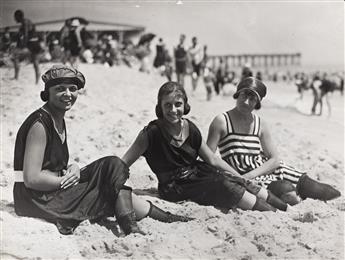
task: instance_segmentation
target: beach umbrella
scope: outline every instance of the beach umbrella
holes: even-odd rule
[[[139,43],[138,41],[138,45],[142,45],[146,43],[147,42],[153,41],[152,40],[156,35],[152,33],[145,33],[147,34],[143,34],[140,38]]]
[[[80,24],[84,25],[88,25],[89,23],[90,22],[86,19],[82,17],[73,17],[66,19],[66,21],[70,21],[70,22],[74,20],[78,20]]]

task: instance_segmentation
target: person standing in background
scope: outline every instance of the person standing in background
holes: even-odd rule
[[[187,63],[187,52],[184,46],[185,36],[186,35],[182,34],[180,36],[179,43],[175,48],[174,50],[175,66],[177,81],[178,82],[180,83],[183,88],[184,85],[184,78],[186,73]]]
[[[63,50],[63,54],[62,61],[61,61],[64,65],[69,59],[70,54],[69,45],[69,33],[71,25],[71,20],[69,19],[67,19],[64,24],[60,31],[60,39],[59,41]]]
[[[246,63],[243,68],[242,70],[241,79],[242,80],[248,77],[252,77],[253,75],[253,73],[251,69],[251,65],[250,63]]]
[[[40,45],[40,41],[38,36],[35,30],[34,24],[28,19],[24,17],[24,12],[21,10],[16,10],[14,14],[14,18],[17,23],[20,23],[20,25],[17,37],[17,43],[13,53],[14,73],[15,71],[14,79],[18,81],[19,75],[20,65],[20,61],[24,60],[28,57],[33,64],[35,72],[35,81],[38,85],[40,75],[39,62],[39,54],[42,49]]]
[[[68,33],[68,43],[67,47],[69,50],[69,55],[67,61],[69,61],[70,65],[75,68],[79,67],[78,66],[79,56],[83,46],[82,42],[81,33],[82,27],[78,19],[73,19],[70,25],[70,29]]]
[[[165,61],[165,45],[162,38],[159,38],[159,41],[157,45],[156,46],[156,54],[153,65],[155,68],[159,68],[164,65]]]
[[[225,85],[225,80],[227,71],[226,68],[226,64],[223,59],[222,57],[219,61],[219,65],[216,72],[216,82],[214,86],[216,94],[219,95],[220,92],[223,88],[224,83]]]
[[[202,63],[203,61],[203,50],[202,46],[198,44],[198,42],[197,37],[193,37],[192,40],[192,45],[188,50],[191,61],[192,67],[192,85],[193,91],[195,91],[197,87],[199,77],[200,77]]]

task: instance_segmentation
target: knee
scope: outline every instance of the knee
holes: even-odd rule
[[[278,181],[274,181],[266,188],[270,191],[284,202],[290,205],[294,205],[298,204],[301,200],[297,194],[296,189],[296,188],[291,182],[284,180],[280,180]]]
[[[268,185],[267,189],[272,192],[272,193],[278,197],[282,196],[282,195],[287,193],[296,191],[296,189],[294,185],[290,182],[285,180],[279,180],[277,181],[272,182]]]
[[[257,200],[257,197],[254,195],[250,193],[245,191],[243,194],[242,198],[240,200],[237,205],[240,208],[244,210],[249,210],[253,209],[254,206]]]
[[[121,159],[119,157],[115,156],[106,156],[99,159],[99,161],[102,161],[104,163],[111,165],[115,165],[123,163]]]
[[[123,171],[129,172],[128,166],[118,157],[116,156],[107,156],[105,157],[99,159],[99,160],[103,165],[112,169],[123,169]]]
[[[286,203],[292,206],[297,204],[301,202],[301,198],[297,195],[296,191],[289,191],[291,192],[284,193],[284,194],[280,196],[280,199]]]

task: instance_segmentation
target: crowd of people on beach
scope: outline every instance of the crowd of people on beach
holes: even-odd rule
[[[18,32],[15,36],[10,34],[9,28],[5,28],[1,41],[0,52],[0,65],[14,66],[14,79],[19,79],[20,63],[24,61],[31,62],[34,68],[36,85],[39,81],[40,73],[40,62],[48,61],[53,62],[62,62],[78,69],[78,62],[102,64],[107,67],[122,65],[133,67],[139,64],[139,70],[144,73],[157,72],[169,81],[175,80],[184,86],[186,77],[191,78],[192,91],[196,90],[198,85],[202,84],[205,88],[207,101],[211,100],[213,95],[225,94],[224,85],[229,84],[235,85],[242,79],[249,76],[253,76],[260,80],[277,81],[284,81],[296,86],[299,96],[299,100],[303,100],[303,93],[310,90],[313,96],[313,100],[310,111],[311,115],[322,115],[325,102],[329,117],[332,111],[330,97],[335,90],[339,90],[342,96],[344,89],[344,72],[331,73],[318,71],[313,73],[299,72],[292,73],[288,71],[284,72],[273,72],[257,67],[255,73],[250,63],[244,64],[240,71],[238,68],[231,68],[224,57],[220,57],[217,62],[211,61],[207,51],[207,45],[201,45],[196,36],[192,37],[190,45],[186,45],[186,35],[181,34],[178,42],[171,55],[162,37],[156,45],[155,57],[151,60],[153,53],[151,43],[156,35],[149,33],[143,35],[137,44],[127,39],[121,42],[114,36],[106,33],[95,36],[87,30],[88,21],[80,17],[75,17],[67,19],[58,34],[50,34],[44,39],[36,32],[34,23],[29,19],[25,17],[23,11],[17,10],[14,15],[15,21],[20,24]]]
[[[66,20],[58,34],[51,33],[42,38],[40,34],[36,32],[34,23],[24,15],[23,11],[17,10],[14,15],[14,19],[20,26],[17,34],[13,35],[7,26],[1,38],[0,53],[0,65],[14,66],[14,79],[18,79],[21,61],[33,62],[36,82],[38,84],[40,73],[39,63],[44,61],[59,62],[78,68],[78,62],[103,64],[107,67],[124,64],[130,68],[139,63],[139,71],[147,73],[155,71],[170,80],[175,79],[184,87],[187,75],[191,79],[192,91],[196,90],[201,81],[206,90],[206,100],[211,100],[212,95],[224,94],[223,87],[226,83],[235,85],[242,79],[249,76],[255,76],[258,80],[281,81],[289,82],[297,86],[297,90],[302,101],[305,90],[311,90],[314,97],[311,113],[322,115],[323,105],[325,99],[330,116],[331,110],[329,95],[335,90],[339,90],[343,96],[344,86],[344,72],[330,73],[320,71],[309,73],[302,71],[292,73],[288,70],[284,72],[270,71],[266,68],[256,68],[255,74],[250,62],[243,64],[241,69],[230,67],[225,57],[220,57],[216,63],[209,58],[207,45],[200,44],[197,37],[193,36],[189,44],[186,43],[186,34],[181,34],[177,44],[170,53],[162,37],[158,38],[154,53],[151,44],[156,35],[151,33],[144,33],[136,44],[131,39],[124,39],[121,43],[116,36],[108,33],[94,35],[87,30],[88,21],[81,17],[73,17]]]
[[[323,104],[325,100],[327,105],[328,111],[328,115],[330,118],[332,109],[331,108],[330,96],[335,90],[339,90],[342,96],[344,91],[344,73],[326,73],[316,72],[309,75],[305,73],[299,73],[295,75],[295,85],[297,86],[297,90],[299,94],[299,99],[302,100],[304,92],[311,89],[313,96],[313,101],[311,109],[311,115],[322,115],[323,111]]]
[[[220,95],[224,83],[236,81],[236,73],[229,73],[225,61],[221,60],[216,71],[208,62],[207,46],[199,44],[197,37],[192,37],[189,49],[184,47],[186,36],[182,34],[172,56],[170,56],[162,38],[158,40],[153,66],[169,80],[159,88],[155,110],[156,117],[139,132],[133,143],[121,157],[113,154],[99,159],[82,168],[75,164],[70,164],[66,133],[65,116],[77,100],[78,94],[85,86],[85,77],[78,69],[79,57],[90,63],[97,61],[112,66],[123,62],[130,67],[132,54],[141,61],[140,71],[149,72],[147,58],[150,54],[150,43],[155,35],[149,35],[135,46],[129,43],[118,54],[118,42],[108,35],[102,35],[95,50],[90,48],[92,39],[82,24],[82,20],[73,19],[67,21],[61,31],[60,39],[53,38],[49,47],[52,57],[61,50],[61,64],[52,66],[41,77],[45,87],[39,94],[44,104],[27,117],[17,132],[14,154],[15,183],[13,190],[15,211],[18,215],[44,219],[55,224],[61,234],[71,234],[81,221],[98,222],[107,217],[115,217],[119,226],[125,235],[133,233],[145,234],[136,223],[146,217],[169,223],[193,221],[194,217],[177,215],[162,209],[134,194],[131,187],[125,185],[129,175],[129,169],[142,155],[158,180],[158,193],[160,198],[172,202],[189,200],[202,205],[213,206],[225,212],[234,209],[265,211],[286,211],[303,200],[309,198],[324,201],[335,199],[341,195],[333,186],[311,179],[306,172],[287,165],[281,161],[267,125],[254,111],[260,109],[262,100],[268,94],[261,72],[254,75],[249,65],[243,68],[234,93],[235,106],[214,118],[210,125],[207,139],[203,138],[197,125],[186,117],[191,109],[184,85],[185,75],[191,74],[192,90],[196,90],[200,77],[204,82],[209,101],[213,91]],[[38,55],[43,48],[35,32],[35,27],[22,11],[17,10],[14,16],[16,21],[21,24],[12,57],[15,69],[15,79],[18,79],[20,61],[28,57],[34,65],[37,84],[40,77]],[[312,109],[315,114],[318,103],[322,107],[322,99],[335,88],[328,76],[315,74],[311,81],[305,79],[306,75],[297,74],[296,84],[301,94],[309,86],[320,91]],[[172,81],[173,67],[175,67],[176,81]],[[13,44],[8,39],[8,49]],[[218,148],[220,156],[216,153]]]

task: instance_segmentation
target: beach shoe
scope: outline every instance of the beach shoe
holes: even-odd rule
[[[149,212],[147,216],[159,221],[167,223],[180,222],[187,222],[193,220],[195,219],[193,218],[173,214],[167,211],[163,211],[163,210],[159,208],[154,205],[149,201],[148,201],[150,204],[150,208]]]
[[[297,193],[303,200],[307,198],[309,198],[321,200],[325,201],[334,199],[340,196],[342,194],[341,193],[330,185],[322,183],[321,183],[310,178],[305,174],[300,177],[296,187]]]
[[[73,234],[73,233],[75,229],[78,225],[80,223],[79,221],[71,220],[59,220],[56,222],[56,226],[59,232],[63,235],[69,235]]]
[[[131,233],[137,233],[145,235],[145,233],[139,229],[138,224],[137,226],[136,216],[133,208],[132,199],[132,192],[131,188],[127,188],[125,189],[121,189],[116,200],[115,207],[115,215],[118,223],[121,229],[124,233],[126,235],[127,235]]]
[[[146,234],[142,231],[140,229],[137,224],[136,220],[136,216],[134,211],[130,213],[119,217],[117,217],[117,221],[121,229],[124,233],[126,235],[128,235],[132,233],[136,233],[144,235]]]

